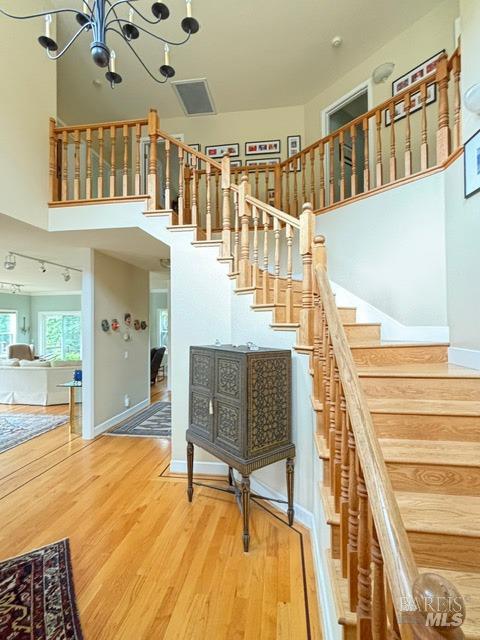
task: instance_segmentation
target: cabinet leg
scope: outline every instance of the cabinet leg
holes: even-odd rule
[[[194,447],[193,443],[189,442],[187,444],[187,470],[188,478],[187,491],[188,501],[192,503],[193,493],[193,474],[194,452]]]
[[[294,500],[294,459],[289,457],[286,461],[286,475],[287,485],[288,507],[287,513],[289,526],[292,526],[294,521],[294,506],[293,508]]]
[[[243,523],[243,541],[244,553],[249,551],[250,534],[249,533],[249,521],[250,499],[250,483],[249,476],[242,475],[241,488],[242,507]]]
[[[228,480],[229,486],[233,486],[233,471],[232,467],[229,467],[228,470]]]

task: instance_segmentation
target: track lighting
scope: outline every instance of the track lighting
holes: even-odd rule
[[[14,254],[10,253],[5,257],[4,264],[4,268],[9,271],[11,271],[15,269],[16,265],[16,258]]]
[[[63,277],[65,282],[69,282],[71,280],[71,276],[70,272],[68,268],[66,268],[64,272],[62,274]]]
[[[40,268],[39,266],[41,273],[46,273],[47,269],[45,264],[44,262],[40,262]]]
[[[18,284],[14,283],[0,282],[0,291],[8,291],[13,294],[16,294],[21,293],[21,288],[23,285]]]

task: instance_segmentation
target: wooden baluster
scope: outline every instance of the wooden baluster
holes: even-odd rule
[[[212,216],[211,187],[211,170],[212,168],[210,163],[206,163],[206,219],[205,223],[206,231],[206,239],[211,241],[212,221]]]
[[[129,157],[129,129],[128,125],[123,125],[123,159],[122,194],[124,196],[128,196],[128,179]]]
[[[270,181],[270,177],[271,173],[270,171],[270,167],[265,167],[264,179],[265,177],[264,188],[264,196],[263,200],[267,203],[273,205],[271,206],[276,206],[275,199],[275,190],[274,193],[274,197],[272,202],[270,197],[269,199]]]
[[[275,217],[273,220],[274,244],[274,280],[273,301],[275,305],[280,305],[280,237],[281,225],[279,220]]]
[[[326,321],[325,310],[323,310],[324,318],[323,322],[324,330],[322,344],[322,349],[324,356],[324,362],[323,379],[324,383],[323,398],[323,409],[324,437],[330,452],[329,477],[331,490],[333,491],[331,470],[333,463],[334,449],[330,449],[331,444],[330,429],[330,421],[331,399],[330,393],[331,385],[331,365],[330,361],[331,355],[330,347],[329,328]]]
[[[230,200],[231,178],[231,164],[230,157],[227,155],[222,158],[222,190],[223,196],[222,219],[222,256],[225,257],[231,258],[232,253],[231,242],[231,221]]]
[[[99,158],[98,163],[97,191],[97,198],[103,198],[104,174],[104,132],[103,127],[100,127],[98,131]]]
[[[184,153],[183,148],[178,147],[178,162],[179,166],[178,185],[178,224],[181,226],[185,224],[185,217],[184,194],[184,187],[185,183],[184,178],[185,178],[184,173],[185,164]],[[209,189],[209,179],[207,183]]]
[[[423,171],[428,168],[428,142],[427,119],[426,103],[427,99],[427,94],[426,83],[422,83],[420,90],[421,110],[421,150],[421,170]]]
[[[382,111],[377,110],[375,116],[376,114],[376,187],[383,186],[383,175],[382,152],[382,137],[381,133],[382,121]]]
[[[80,132],[78,129],[74,131],[74,200],[80,200]]]
[[[356,445],[353,431],[350,420],[348,420],[348,437],[349,459],[349,507],[348,512],[349,516],[348,533],[348,556],[347,560],[349,599],[350,610],[355,613],[358,600],[358,506],[356,452]]]
[[[282,182],[282,165],[278,164],[274,166],[274,179],[275,199],[274,206],[278,209],[282,209],[282,199],[283,195]],[[286,211],[286,207],[282,210]]]
[[[461,144],[461,102],[460,85],[461,63],[460,56],[457,52],[453,57],[452,65],[454,85],[454,113],[453,136],[454,151],[460,148]]]
[[[110,126],[110,141],[111,145],[110,162],[110,169],[109,192],[109,197],[111,198],[115,196],[116,172],[116,130],[115,126]]]
[[[293,162],[294,181],[293,188],[293,211],[291,215],[298,218],[299,212],[298,207],[299,203],[298,194],[298,159]]]
[[[383,560],[375,525],[372,523],[372,543],[371,552],[373,564],[373,591],[372,614],[372,634],[373,640],[387,640],[387,616],[385,590]]]
[[[358,640],[371,640],[372,636],[372,624],[371,613],[372,609],[371,566],[370,542],[368,496],[360,462],[357,457],[358,498],[359,512],[358,543],[358,592],[357,615],[357,636]]]
[[[193,154],[191,160],[192,165],[191,196],[191,224],[197,227],[198,223],[198,216],[197,193],[197,157]]]
[[[68,132],[64,131],[62,134],[62,183],[61,200],[64,201],[68,200]]]
[[[395,104],[391,103],[389,107],[390,119],[391,124],[390,127],[390,149],[389,172],[389,179],[390,183],[395,181],[397,176],[396,165],[396,146],[395,123]]]
[[[351,125],[350,129],[350,133],[352,154],[351,177],[351,186],[350,184],[351,197],[354,197],[357,193],[357,160],[356,149],[357,133],[357,129],[356,125]]]
[[[268,248],[269,224],[269,217],[267,213],[263,211],[263,228],[264,232],[263,241],[263,274],[262,288],[263,292],[262,299],[263,304],[269,304],[269,276],[268,265],[269,261]]]
[[[85,195],[86,199],[92,199],[92,132],[89,127],[86,131],[86,191]]]
[[[449,77],[448,66],[448,58],[446,54],[437,62],[436,78],[438,89],[438,120],[437,143],[437,164],[441,164],[447,160],[450,152],[450,138],[449,115],[448,90],[448,81]]]
[[[411,139],[411,123],[410,119],[411,103],[411,98],[410,93],[406,93],[404,100],[404,107],[406,116],[405,133],[405,177],[411,176],[412,171],[412,162]]]
[[[348,549],[349,527],[349,444],[348,440],[349,418],[346,409],[346,402],[343,388],[341,385],[340,391],[341,429],[341,473],[340,510],[340,546],[341,552],[342,574],[344,578],[348,578]]]
[[[148,117],[148,132],[150,143],[149,168],[147,182],[147,194],[149,197],[149,202],[148,206],[149,210],[156,210],[159,204],[157,167],[158,161],[158,149],[157,144],[158,138],[159,122],[158,113],[154,110],[150,110]]]
[[[218,230],[221,226],[220,221],[220,216],[221,206],[220,204],[221,200],[220,183],[220,179],[221,175],[219,171],[215,169],[215,215],[214,228]]]
[[[364,139],[364,168],[363,172],[364,178],[364,192],[368,192],[370,190],[370,186],[369,149],[369,118],[364,118],[362,122],[363,133]]]
[[[315,147],[313,147],[310,152],[310,203],[314,211],[316,208],[316,202],[317,200],[316,195],[315,172],[315,159],[316,161]]]
[[[313,392],[315,400],[323,402],[323,368],[322,345],[322,337],[323,333],[322,320],[322,308],[317,284],[314,279],[313,298],[313,353],[314,375],[314,381]],[[318,433],[318,417],[316,423],[316,430]]]
[[[141,187],[141,125],[137,123],[135,126],[135,182],[134,187],[135,191],[135,195],[140,195]]]
[[[388,640],[402,640],[401,634],[398,622],[395,608],[391,594],[390,590],[387,585],[386,592],[387,590],[387,619],[389,622],[388,636]]]
[[[300,232],[299,249],[302,257],[303,269],[302,296],[302,306],[300,314],[299,344],[305,346],[311,346],[313,343],[314,305],[313,296],[313,276],[312,267],[313,257],[312,257],[315,223],[315,218],[310,203],[304,203],[303,210],[300,219]]]
[[[328,141],[329,147],[329,204],[332,205],[335,201],[335,195],[334,172],[334,163],[335,137],[331,136]]]
[[[340,201],[343,201],[345,198],[345,174],[344,141],[344,134],[345,134],[344,130],[341,130],[339,136],[339,149],[340,171]]]
[[[293,227],[287,223],[285,227],[286,240],[287,244],[287,270],[286,277],[287,281],[285,298],[286,306],[286,323],[289,324],[294,322],[293,309],[293,284],[292,280],[293,268],[292,252],[293,238]]]
[[[319,176],[319,206],[322,210],[325,206],[325,168],[324,164],[325,160],[325,147],[322,141],[319,146],[320,157]]]
[[[255,196],[258,200],[259,196],[259,177],[260,177],[258,164],[255,168],[254,177],[254,183],[255,187],[254,190]]]
[[[239,193],[234,191],[234,273],[239,273],[240,249],[240,230],[239,232],[240,225],[239,202]]]
[[[246,199],[250,195],[251,189],[247,175],[243,175],[241,181],[239,189],[239,211],[241,222],[241,228],[239,278],[239,288],[249,288],[251,284],[250,246],[250,238],[249,227],[251,215],[251,206]]]
[[[307,197],[306,176],[306,154],[303,153],[301,156],[301,160],[302,182],[302,205],[307,201]],[[298,213],[297,211],[297,215],[298,217]]]
[[[287,163],[285,172],[286,178],[286,186],[285,190],[286,196],[286,205],[285,212],[289,213],[291,216],[292,212],[292,208],[290,198],[290,184],[291,168],[291,164]]]
[[[58,164],[57,141],[55,129],[56,127],[56,123],[54,119],[50,117],[49,126],[49,199],[53,202],[58,200]]]
[[[253,267],[252,271],[253,279],[252,286],[256,288],[259,282],[259,241],[258,237],[259,215],[259,211],[256,206],[252,206],[253,232]]]
[[[171,148],[171,144],[169,140],[165,140],[165,193],[164,200],[165,198],[164,206],[166,210],[171,209],[171,154],[170,156]]]
[[[191,192],[192,174],[191,169],[189,163],[191,161],[190,154],[184,151],[184,163],[183,172],[184,176],[183,183],[183,222],[186,226],[191,224],[191,200],[190,196]]]

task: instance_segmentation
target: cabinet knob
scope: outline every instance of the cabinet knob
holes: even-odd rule
[[[213,413],[213,403],[211,399],[210,398],[209,405],[209,414],[212,415],[213,415],[214,411]]]

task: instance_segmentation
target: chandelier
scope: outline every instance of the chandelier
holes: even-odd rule
[[[92,40],[90,49],[93,60],[98,67],[108,69],[105,75],[113,88],[123,80],[117,69],[117,57],[114,49],[111,49],[107,43],[107,34],[114,33],[123,40],[152,79],[161,84],[165,83],[176,74],[170,62],[170,47],[180,46],[188,42],[191,36],[199,31],[200,25],[192,15],[192,0],[186,0],[186,15],[180,25],[187,35],[181,42],[170,41],[148,29],[145,25],[156,25],[168,19],[170,12],[165,3],[155,1],[150,8],[153,18],[143,14],[137,7],[138,0],[83,0],[82,11],[72,8],[66,8],[42,12],[23,16],[13,15],[0,8],[0,13],[10,18],[21,20],[43,18],[45,22],[45,33],[37,39],[39,43],[45,50],[49,59],[57,60],[63,56],[84,32],[91,32]],[[143,34],[147,37],[151,37],[163,43],[164,55],[164,63],[158,68],[159,76],[148,68],[132,44],[136,40]],[[56,14],[73,14],[79,27],[71,39],[61,48],[52,37],[51,32],[52,16]],[[121,16],[122,5],[128,6],[128,19]]]

